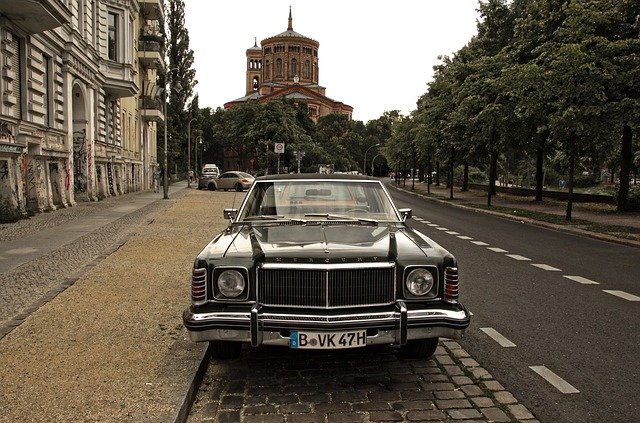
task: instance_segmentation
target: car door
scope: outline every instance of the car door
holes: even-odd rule
[[[218,189],[232,189],[233,187],[233,182],[235,179],[235,175],[231,173],[223,173],[219,178],[217,182],[218,182]]]

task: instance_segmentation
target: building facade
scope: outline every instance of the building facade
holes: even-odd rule
[[[36,0],[28,1],[0,0],[0,174],[0,201],[5,201],[25,214],[46,211],[74,205],[78,201],[93,200],[151,188],[151,174],[157,165],[156,142],[157,122],[164,119],[158,99],[157,73],[164,70],[164,38],[160,29],[164,22],[162,0]]]
[[[319,42],[303,35],[293,30],[292,14],[290,9],[287,30],[279,34],[262,40],[259,47],[255,41],[253,46],[246,50],[246,88],[244,97],[223,104],[226,109],[252,101],[265,102],[275,98],[284,97],[306,102],[311,119],[315,122],[321,117],[331,113],[342,113],[352,117],[353,107],[332,99],[326,96],[326,88],[319,84]]]

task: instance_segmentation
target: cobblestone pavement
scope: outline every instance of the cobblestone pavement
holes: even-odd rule
[[[50,300],[73,283],[78,273],[93,263],[96,258],[110,253],[130,237],[137,226],[148,222],[148,216],[169,206],[172,202],[154,201],[101,227],[66,244],[59,246],[39,257],[0,275],[0,338],[2,338],[40,306]],[[104,212],[127,203],[132,197],[150,194],[142,192],[91,203],[80,203],[76,206],[47,213],[42,213],[16,223],[0,225],[0,243],[7,243],[13,240],[34,235],[43,230],[60,226],[70,222],[78,221],[99,212]],[[170,198],[177,198],[182,195],[182,191],[175,191]]]
[[[239,359],[211,363],[187,422],[381,422],[398,421],[537,422],[531,413],[456,342],[443,341],[431,360],[406,359],[391,347],[374,347],[356,350],[343,350],[339,353],[304,351],[272,347],[246,348]]]

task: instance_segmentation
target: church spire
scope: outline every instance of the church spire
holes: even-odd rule
[[[287,30],[290,31],[294,30],[293,29],[292,24],[292,16],[291,5],[290,8],[288,22],[288,26]]]

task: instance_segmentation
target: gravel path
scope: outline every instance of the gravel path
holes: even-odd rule
[[[213,236],[227,225],[221,215],[223,208],[232,202],[234,193],[185,190],[183,199],[155,203],[125,218],[129,227],[121,232],[119,240],[109,229],[95,237],[113,245],[129,239],[111,254],[86,267],[75,283],[35,311],[20,325],[0,340],[0,401],[2,405],[1,422],[34,421],[169,421],[175,415],[205,346],[188,342],[181,320],[182,310],[189,304],[189,277],[193,259]],[[53,255],[60,254],[64,257],[68,252],[55,251]],[[42,268],[48,267],[43,256]],[[125,222],[115,221],[116,226]]]

